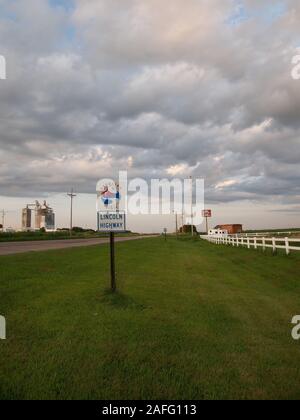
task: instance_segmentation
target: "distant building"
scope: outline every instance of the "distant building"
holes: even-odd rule
[[[25,231],[45,229],[47,231],[55,231],[55,214],[53,210],[45,201],[41,205],[37,200],[34,204],[30,204],[25,207],[22,211],[22,230]],[[34,228],[32,228],[32,214],[34,211]]]
[[[239,234],[243,232],[243,225],[239,224],[227,224],[223,225],[218,225],[214,228],[217,230],[228,231],[226,232],[230,235],[236,234]]]
[[[30,230],[31,226],[31,209],[28,208],[30,207],[27,207],[22,210],[22,230]]]

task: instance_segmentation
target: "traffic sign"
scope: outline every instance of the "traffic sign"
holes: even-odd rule
[[[207,218],[211,218],[212,216],[212,210],[203,210],[202,215],[203,217]]]
[[[111,212],[99,211],[98,214],[98,231],[101,232],[122,232],[126,231],[126,216],[125,212]]]

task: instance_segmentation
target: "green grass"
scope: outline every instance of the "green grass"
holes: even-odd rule
[[[113,295],[107,291],[109,280],[107,246],[0,257],[0,315],[6,315],[8,340],[0,342],[0,398],[5,399],[292,399],[300,398],[300,343],[291,339],[291,318],[300,312],[300,253],[291,256],[263,254],[259,251],[218,246],[201,241],[153,238],[117,244],[117,257],[119,293]]]

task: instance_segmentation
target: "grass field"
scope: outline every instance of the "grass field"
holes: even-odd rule
[[[300,312],[300,254],[274,256],[251,250],[217,246],[201,241],[153,238],[117,244],[119,294],[112,295],[106,289],[109,282],[107,246],[0,257],[0,314],[6,316],[8,340],[0,342],[0,399],[255,399],[300,399],[300,343],[291,339],[291,318]]]

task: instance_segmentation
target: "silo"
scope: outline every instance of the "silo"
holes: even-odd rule
[[[39,202],[37,200],[35,203],[35,228],[36,230],[40,230],[43,226],[42,225],[42,217],[43,215],[42,208]]]
[[[22,210],[22,230],[27,230],[31,228],[31,215],[32,217],[31,209],[30,209],[27,207]]]

